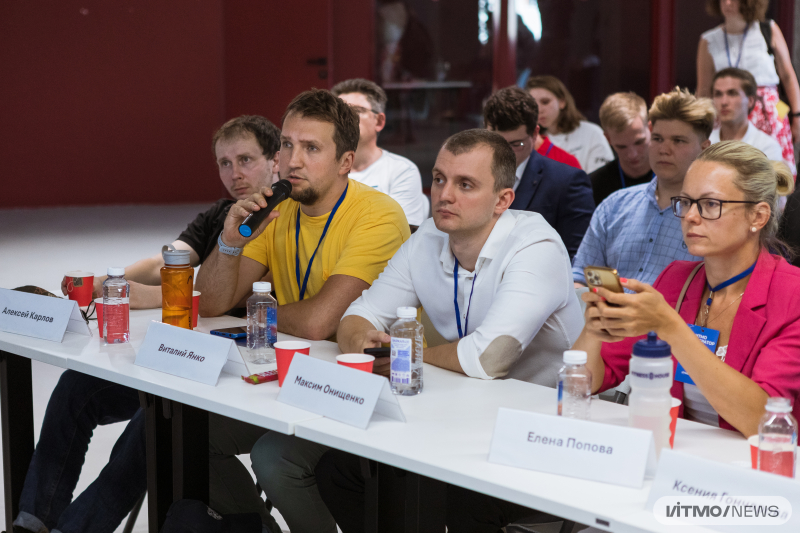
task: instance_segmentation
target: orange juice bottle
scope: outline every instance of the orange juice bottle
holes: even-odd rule
[[[192,305],[194,269],[190,266],[190,250],[177,250],[171,245],[165,245],[162,249],[162,255],[166,265],[161,268],[162,294],[162,322],[187,329],[192,329]]]

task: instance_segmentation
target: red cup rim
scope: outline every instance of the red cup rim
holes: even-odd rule
[[[279,341],[274,344],[275,349],[288,350],[300,350],[310,348],[310,343],[302,341]]]
[[[375,357],[370,355],[364,354],[343,354],[336,357],[337,362],[344,364],[364,364],[372,362],[375,360]]]

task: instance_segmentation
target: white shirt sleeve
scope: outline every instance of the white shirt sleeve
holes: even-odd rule
[[[568,302],[569,291],[573,291],[568,258],[561,244],[550,241],[539,241],[517,252],[511,260],[504,273],[486,317],[475,331],[461,339],[457,348],[459,361],[464,372],[471,377],[486,379],[504,376],[530,343],[550,316]],[[516,342],[494,342],[503,337],[512,337]]]
[[[590,145],[587,160],[587,167],[584,169],[588,175],[595,170],[614,160],[614,154],[607,140],[601,130],[592,128],[593,133],[591,137],[588,141]]]
[[[374,282],[370,288],[362,292],[362,295],[349,306],[343,317],[354,315],[359,316],[369,321],[376,329],[387,332],[397,318],[396,312],[398,307],[420,307],[420,302],[413,287],[410,274],[409,261],[414,234],[410,239],[404,243],[390,260],[384,270]]]
[[[427,203],[424,197],[420,172],[414,163],[403,165],[402,170],[396,175],[391,177],[388,194],[399,204],[405,213],[409,224],[419,227],[425,219],[427,214]]]

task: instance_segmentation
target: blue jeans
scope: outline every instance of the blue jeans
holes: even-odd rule
[[[40,436],[26,476],[20,503],[20,512],[14,524],[36,532],[52,531],[66,533],[113,533],[146,489],[145,412],[139,408],[138,391],[73,371],[67,370],[62,375],[48,403]],[[93,432],[96,426],[131,420],[113,448],[109,461],[95,481],[73,502],[73,495]]]

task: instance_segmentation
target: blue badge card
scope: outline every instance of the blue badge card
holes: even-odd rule
[[[720,334],[718,330],[711,329],[689,324],[688,326],[699,339],[715,354]],[[676,381],[694,385],[693,381],[689,375],[684,369],[680,363],[678,363],[675,378]]]

